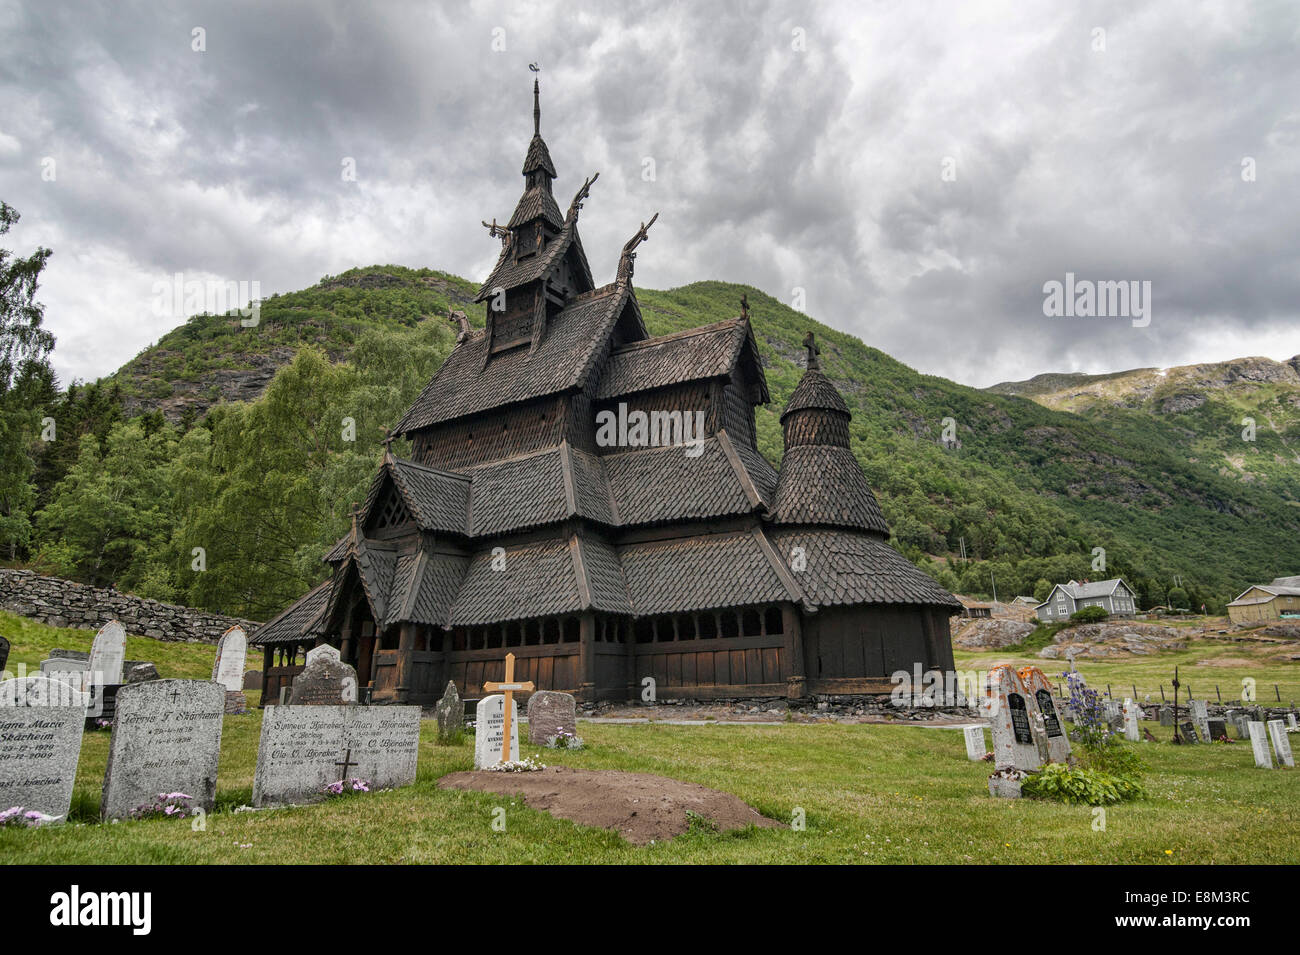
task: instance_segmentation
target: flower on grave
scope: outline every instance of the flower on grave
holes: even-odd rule
[[[337,780],[325,786],[322,791],[326,796],[341,796],[348,792],[371,792],[372,782],[360,778],[355,777],[345,780]]]
[[[193,797],[187,794],[179,792],[158,794],[152,803],[139,806],[132,810],[129,815],[134,819],[144,819],[156,817],[173,818],[187,818],[194,813]]]

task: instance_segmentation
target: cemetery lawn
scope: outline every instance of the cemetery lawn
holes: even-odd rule
[[[636,849],[611,832],[577,826],[497,795],[439,790],[434,783],[445,773],[472,768],[472,740],[454,748],[435,745],[433,720],[423,721],[418,782],[401,790],[348,796],[304,808],[234,812],[249,802],[261,716],[257,713],[225,718],[217,809],[198,833],[184,820],[151,820],[102,825],[96,821],[109,733],[86,734],[69,824],[40,830],[0,830],[0,860],[31,864],[456,863],[1291,863],[1300,862],[1300,827],[1293,825],[1300,778],[1296,770],[1254,770],[1249,743],[1200,745],[1136,744],[1148,765],[1148,799],[1107,809],[1105,831],[1093,831],[1093,809],[1027,800],[995,800],[986,793],[989,764],[967,761],[960,730],[878,725],[695,726],[580,724],[589,749],[575,752],[520,747],[552,764],[656,773],[734,793],[764,814],[788,823],[796,806],[806,812],[807,830],[692,831],[668,843]],[[506,832],[492,830],[493,809],[505,807]],[[1170,731],[1146,723],[1162,739]]]
[[[19,864],[567,863],[1013,863],[1295,864],[1300,861],[1300,827],[1295,825],[1300,769],[1257,770],[1248,742],[1175,747],[1166,743],[1132,744],[1147,763],[1147,799],[1106,809],[1105,831],[1094,831],[1093,808],[1027,800],[995,800],[986,793],[990,764],[967,761],[961,731],[909,725],[720,725],[698,726],[579,724],[590,748],[575,752],[520,748],[550,764],[654,773],[733,793],[771,818],[789,823],[796,808],[803,809],[808,828],[715,833],[699,827],[670,842],[637,849],[610,832],[578,826],[497,795],[437,789],[437,778],[473,767],[472,735],[457,747],[436,746],[433,720],[423,721],[418,781],[402,790],[349,796],[300,808],[236,812],[250,801],[262,713],[251,714],[225,717],[216,811],[206,819],[206,831],[193,831],[188,820],[151,820],[102,825],[96,821],[110,734],[91,731],[84,739],[69,823],[40,830],[0,829],[0,861]],[[1296,687],[1295,664],[1277,664],[1232,644],[1199,640],[1186,651],[1080,665],[1094,687],[1111,681],[1118,697],[1131,682],[1155,697],[1177,661],[1184,681],[1211,699],[1215,672],[1223,689],[1251,675],[1267,700],[1273,681]],[[8,669],[37,666],[53,647],[89,649],[93,632],[55,629],[0,611],[0,630],[14,643]],[[215,648],[206,644],[165,643],[129,636],[126,657],[156,662],[163,677],[208,678]],[[1011,659],[996,653],[959,654],[959,667],[983,667]],[[493,810],[505,807],[506,832],[492,830]],[[1144,722],[1163,741],[1171,730]],[[1036,661],[1051,675],[1056,661]]]

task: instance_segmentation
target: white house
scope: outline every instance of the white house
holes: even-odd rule
[[[1099,606],[1106,610],[1110,616],[1131,617],[1136,613],[1136,594],[1120,577],[1106,581],[1082,583],[1072,580],[1065,584],[1057,584],[1043,603],[1037,606],[1036,612],[1039,619],[1047,622],[1067,620],[1074,611],[1090,606]]]

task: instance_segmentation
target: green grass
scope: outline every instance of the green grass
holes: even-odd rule
[[[711,833],[704,825],[667,844],[635,849],[611,833],[577,826],[498,795],[438,790],[439,776],[472,767],[472,744],[439,748],[431,721],[423,724],[418,781],[411,787],[299,808],[235,813],[250,797],[260,715],[225,719],[217,811],[208,817],[206,831],[194,832],[186,821],[158,820],[102,825],[95,821],[109,734],[88,734],[84,747],[71,823],[57,829],[0,831],[0,858],[13,863],[652,863],[964,863],[1294,863],[1300,860],[1300,829],[1291,824],[1300,777],[1294,770],[1254,770],[1249,745],[1138,745],[1147,764],[1148,799],[1107,809],[1105,832],[1093,831],[1093,809],[1027,800],[993,800],[984,788],[989,765],[966,760],[961,732],[908,726],[786,725],[776,727],[583,724],[588,750],[557,752],[522,747],[554,764],[658,773],[734,793],[770,817],[788,822],[796,806],[806,811],[807,829]],[[492,831],[492,812],[498,806],[506,808],[506,832]]]
[[[1115,698],[1131,697],[1134,684],[1141,699],[1150,694],[1153,701],[1159,701],[1161,685],[1171,701],[1175,665],[1181,682],[1180,699],[1186,700],[1189,686],[1195,697],[1215,702],[1217,685],[1223,701],[1241,699],[1243,677],[1255,679],[1257,702],[1277,705],[1274,684],[1279,688],[1282,706],[1300,700],[1300,665],[1280,659],[1277,645],[1250,641],[1193,638],[1188,636],[1186,649],[1166,650],[1147,656],[1128,656],[1107,660],[1079,660],[1075,663],[1092,687],[1104,691],[1109,683]],[[954,650],[958,668],[986,670],[999,663],[1012,663],[1018,666],[1037,665],[1052,679],[1068,668],[1068,661],[1039,658],[1035,649],[1026,651],[1009,648],[974,651]]]
[[[1105,831],[1095,831],[1093,809],[1031,800],[995,800],[987,795],[988,764],[967,761],[961,732],[908,725],[691,726],[583,724],[584,751],[552,751],[520,746],[550,764],[656,773],[733,793],[769,817],[789,823],[796,808],[805,811],[807,828],[716,833],[700,823],[672,842],[637,849],[610,832],[586,828],[525,807],[519,798],[437,789],[438,778],[473,766],[472,737],[457,746],[437,746],[433,721],[423,723],[416,784],[396,791],[352,796],[308,807],[235,813],[250,801],[261,715],[256,711],[224,719],[217,806],[200,832],[183,820],[150,820],[104,825],[96,821],[110,734],[96,731],[85,736],[69,823],[41,830],[0,830],[0,861],[23,864],[457,863],[1186,863],[1300,863],[1300,827],[1293,825],[1300,777],[1296,770],[1256,770],[1248,744],[1185,746],[1132,743],[1147,765],[1144,800],[1107,808]],[[88,632],[60,631],[4,614],[0,623],[13,638],[15,659],[33,661],[51,646],[88,647]],[[209,645],[128,643],[129,655],[156,660],[163,674],[207,677],[213,650]],[[1109,680],[1126,686],[1138,667],[1157,677],[1182,657],[1195,675],[1194,658],[1214,653],[1200,646],[1156,659],[1081,666],[1094,686]],[[962,655],[961,666],[981,667],[993,662],[997,652]],[[491,826],[495,807],[506,809],[506,832]]]

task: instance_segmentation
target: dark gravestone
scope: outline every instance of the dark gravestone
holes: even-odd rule
[[[1015,741],[1022,744],[1033,744],[1033,737],[1029,722],[1025,701],[1022,695],[1018,693],[1011,693],[1007,696]]]
[[[527,713],[529,724],[529,742],[535,745],[546,745],[562,731],[576,736],[576,701],[572,694],[544,690],[533,693],[528,700]]]
[[[1159,721],[1161,726],[1174,726],[1174,717],[1172,708],[1163,706],[1159,709]]]
[[[444,694],[437,704],[435,712],[437,724],[437,740],[439,744],[447,745],[458,744],[462,739],[464,732],[464,703],[453,680],[449,681]]]
[[[1063,736],[1060,724],[1050,692],[1045,689],[1040,689],[1034,693],[1044,718],[1044,726],[1048,737],[1053,738]]]
[[[339,650],[325,643],[309,651],[306,658],[306,667],[294,678],[290,700],[291,705],[336,705],[357,703],[357,678],[354,668],[341,662]]]
[[[9,640],[3,636],[0,636],[0,671],[4,670],[9,656],[11,645]]]
[[[1227,724],[1225,720],[1219,719],[1208,719],[1209,733],[1210,740],[1217,740],[1227,737]]]
[[[157,680],[160,678],[159,674],[155,665],[151,663],[137,663],[126,671],[125,684],[132,684]]]
[[[1181,734],[1184,742],[1191,744],[1195,744],[1200,742],[1194,723],[1190,721],[1184,721],[1181,725]]]
[[[245,672],[243,680],[243,689],[260,691],[263,687],[263,673],[259,670],[250,670]]]

